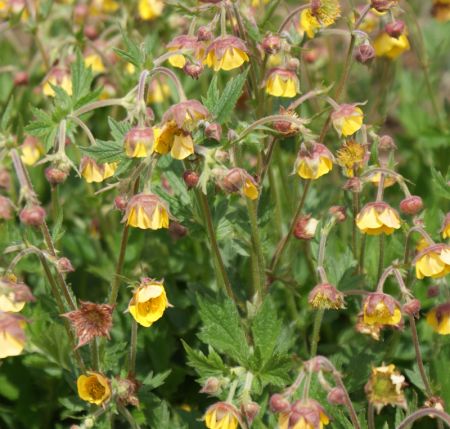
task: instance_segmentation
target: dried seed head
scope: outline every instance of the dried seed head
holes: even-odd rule
[[[356,48],[355,55],[355,59],[360,63],[369,65],[375,57],[375,50],[372,45],[368,43],[365,43],[360,45]]]
[[[419,213],[423,208],[423,202],[421,197],[412,195],[414,196],[411,196],[407,197],[400,202],[400,209],[402,213],[409,215],[415,215]]]
[[[29,206],[22,209],[19,216],[22,223],[26,225],[31,226],[38,227],[42,225],[46,217],[46,213],[44,209],[40,206],[35,205],[33,206]]]

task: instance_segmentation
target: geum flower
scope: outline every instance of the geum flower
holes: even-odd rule
[[[225,402],[217,402],[209,407],[205,413],[204,417],[205,424],[208,429],[237,429],[239,425],[240,415],[239,411],[231,403]]]
[[[381,57],[386,57],[392,60],[396,59],[399,56],[405,51],[410,49],[410,45],[406,34],[401,34],[398,38],[392,37],[385,32],[381,32],[375,39],[373,44],[375,51],[376,56]]]
[[[427,247],[420,252],[415,258],[413,262],[415,264],[416,272],[416,276],[419,280],[425,277],[440,278],[450,273],[450,246],[443,244],[436,244]]]
[[[220,187],[227,192],[239,192],[243,196],[251,200],[255,200],[258,198],[259,194],[258,186],[255,180],[246,170],[239,168],[233,168],[224,175],[219,182]]]
[[[336,287],[328,283],[322,283],[315,286],[311,291],[308,296],[308,302],[313,308],[318,309],[341,309],[345,307],[344,302],[344,294],[335,288]]]
[[[169,52],[172,51],[186,51],[186,53],[190,53],[196,60],[202,61],[205,53],[204,44],[201,42],[199,42],[196,36],[185,35],[181,35],[176,37],[170,42],[166,46]],[[168,58],[169,63],[174,67],[182,68],[186,65],[187,61],[186,57],[181,53],[176,53]]]
[[[265,87],[268,94],[276,97],[280,97],[291,98],[296,96],[299,92],[299,81],[297,76],[294,71],[282,68],[274,68],[270,70],[267,78]]]
[[[78,348],[90,342],[96,337],[103,337],[110,338],[110,331],[112,327],[112,314],[114,307],[107,304],[96,304],[96,303],[80,301],[80,305],[78,309],[61,315],[68,319],[75,331],[78,341],[76,348]]]
[[[134,291],[133,296],[128,305],[128,310],[136,321],[136,322],[145,327],[149,327],[156,321],[162,317],[166,309],[170,305],[168,301],[163,282],[144,277],[136,290]]]
[[[20,147],[21,159],[24,164],[31,166],[35,164],[39,159],[44,152],[43,148],[39,141],[36,137],[32,136],[27,136],[24,141]]]
[[[292,405],[290,411],[281,413],[279,419],[279,429],[320,429],[329,424],[330,420],[323,407],[316,401],[312,399],[308,399],[306,400],[297,400]]]
[[[125,213],[122,222],[126,222],[128,225],[142,229],[150,229],[155,230],[169,227],[169,213],[164,202],[157,196],[153,194],[140,193],[131,197],[127,205]]]
[[[447,302],[434,308],[427,313],[426,320],[428,324],[432,327],[434,331],[441,335],[450,335],[450,302]]]
[[[296,160],[295,169],[301,178],[315,180],[328,173],[332,170],[333,166],[334,158],[331,152],[322,144],[309,141],[308,146],[303,143],[302,144]]]
[[[356,219],[356,226],[364,233],[370,235],[378,235],[383,233],[389,235],[393,233],[395,229],[399,229],[401,226],[400,218],[397,211],[384,202],[373,202],[365,205],[357,216]]]
[[[161,15],[163,11],[164,7],[164,2],[161,0],[139,0],[138,6],[138,10],[140,18],[147,21],[153,20]]]
[[[87,183],[98,183],[114,175],[117,168],[117,163],[98,163],[93,159],[87,156],[83,156],[80,163],[80,168],[81,176],[85,179]]]
[[[205,64],[215,71],[223,70],[228,71],[239,67],[244,63],[249,61],[248,50],[243,40],[233,36],[221,36],[212,41],[206,51],[206,55]]]
[[[0,359],[12,356],[16,356],[21,354],[24,348],[26,340],[24,329],[27,322],[25,318],[18,314],[0,311]]]
[[[126,134],[124,140],[124,146],[125,152],[128,157],[135,158],[143,158],[147,156],[152,150],[155,138],[155,134],[154,130],[150,127],[132,127]]]
[[[18,312],[22,310],[27,302],[35,301],[35,299],[27,285],[16,280],[14,276],[7,276],[0,278],[0,311],[7,312]]]
[[[401,309],[400,305],[392,296],[379,292],[375,292],[368,295],[364,301],[363,308],[364,323],[368,325],[391,326],[399,326],[402,319]]]
[[[337,164],[343,168],[344,174],[348,177],[353,177],[360,172],[363,167],[367,162],[369,157],[369,154],[365,147],[353,140],[350,140],[345,142],[337,152]]]
[[[358,131],[361,127],[363,123],[364,116],[363,112],[360,108],[355,105],[351,104],[342,104],[336,108],[331,115],[331,118],[333,126],[339,135],[346,137],[352,135]]]
[[[77,382],[77,388],[79,397],[84,401],[98,405],[104,404],[111,396],[111,390],[110,386],[109,381],[105,376],[99,373],[95,372],[89,372],[85,375],[83,374],[78,377]]]
[[[340,15],[341,10],[340,5],[338,0],[313,0],[310,7],[303,10],[300,15],[299,29],[305,32],[309,38],[313,38],[317,30],[323,27],[327,27],[333,24]]]

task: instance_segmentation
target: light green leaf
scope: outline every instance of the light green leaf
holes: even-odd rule
[[[181,340],[184,348],[187,354],[188,360],[188,365],[194,368],[200,376],[202,378],[207,378],[213,376],[220,376],[227,373],[228,371],[221,358],[211,347],[207,357],[203,352],[196,350],[192,349],[185,341]]]
[[[444,178],[441,172],[440,172],[433,168],[431,171],[432,175],[432,180],[435,185],[434,189],[438,195],[446,199],[450,199],[450,169],[447,173],[446,177]]]
[[[152,370],[143,381],[142,384],[146,386],[147,389],[152,390],[157,388],[164,384],[164,382],[168,376],[169,376],[172,371],[173,370],[169,369],[165,371],[157,374],[154,374]]]

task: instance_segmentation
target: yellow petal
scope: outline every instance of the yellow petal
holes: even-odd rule
[[[194,153],[194,143],[191,136],[182,134],[175,134],[174,139],[171,151],[171,156],[176,159],[182,160]]]
[[[18,339],[7,332],[0,332],[0,359],[12,356],[16,356],[21,354],[23,350],[24,346],[24,341]]]
[[[174,67],[178,68],[182,68],[185,66],[186,62],[186,60],[184,56],[180,54],[176,54],[171,56],[168,58],[169,63]]]

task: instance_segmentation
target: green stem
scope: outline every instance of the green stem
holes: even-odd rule
[[[368,407],[368,429],[376,429],[375,427],[375,423],[374,408],[372,402],[369,402]]]
[[[120,284],[120,280],[124,264],[125,257],[128,239],[129,233],[129,226],[125,223],[122,233],[119,254],[118,259],[116,264],[116,268],[113,280],[109,302],[110,305],[115,305],[118,296],[118,292]]]
[[[100,367],[99,356],[98,342],[96,337],[95,336],[93,340],[90,344],[91,358],[91,363],[92,367],[95,371],[99,371]]]
[[[320,338],[320,330],[323,319],[324,313],[324,309],[320,309],[316,311],[314,321],[312,339],[311,341],[310,356],[312,358],[316,356],[317,352],[318,345]]]
[[[137,341],[138,325],[137,323],[133,318],[131,328],[130,350],[129,354],[128,371],[131,375],[135,373],[136,360],[137,348]]]
[[[443,411],[431,407],[429,408],[423,408],[416,411],[407,417],[398,425],[396,429],[405,429],[409,427],[415,421],[423,417],[427,417],[432,416],[438,417],[441,421],[445,423],[450,427],[450,415]]]
[[[379,261],[378,266],[377,279],[381,279],[380,278],[383,272],[384,264],[384,260],[385,240],[385,235],[381,234],[379,238]]]

